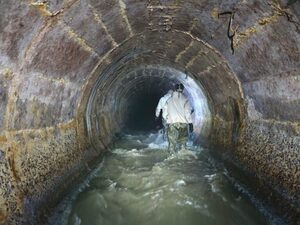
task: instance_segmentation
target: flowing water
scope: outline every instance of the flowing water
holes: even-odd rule
[[[269,216],[257,201],[232,178],[222,163],[217,161],[206,149],[189,146],[187,150],[183,150],[173,156],[166,152],[166,143],[162,139],[162,134],[151,134],[149,135],[126,135],[117,143],[112,151],[105,155],[104,159],[81,186],[63,201],[60,206],[61,214],[50,224],[61,225],[161,225],[256,225],[281,224]]]

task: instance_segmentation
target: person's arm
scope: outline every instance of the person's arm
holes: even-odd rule
[[[156,110],[155,114],[156,118],[158,118],[160,114],[160,112],[162,108],[162,101],[161,100],[163,99],[160,99],[156,108]]]
[[[188,125],[189,133],[192,133],[193,131],[193,123],[189,123]]]
[[[187,98],[184,106],[185,113],[185,117],[188,123],[192,123],[192,115],[191,117],[192,113],[192,108],[188,99]]]
[[[193,109],[188,101],[186,108],[186,112],[185,112],[187,116],[188,125],[189,133],[192,133],[193,132],[193,128],[192,117]]]

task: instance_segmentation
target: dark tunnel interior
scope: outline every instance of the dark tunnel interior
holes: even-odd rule
[[[171,61],[172,54],[167,53],[173,49],[163,44],[171,39],[185,42],[187,37],[183,34],[173,34],[167,36],[156,33],[152,33],[147,36],[141,35],[125,43],[122,47],[113,52],[109,59],[104,61],[93,71],[93,75],[86,87],[84,95],[80,108],[85,116],[84,126],[90,142],[96,149],[100,146],[105,148],[114,138],[114,134],[122,133],[127,130],[144,131],[156,129],[161,124],[155,120],[154,112],[159,99],[163,95],[177,83],[182,83],[185,87],[184,93],[188,98],[194,110],[193,120],[195,139],[205,142],[209,140],[219,140],[231,145],[232,124],[236,110],[242,110],[241,105],[233,105],[230,99],[239,99],[243,96],[235,76],[219,54],[199,41],[192,40],[194,57],[191,57],[184,51]],[[228,130],[228,136],[224,137],[218,128],[221,124],[223,127],[222,132]],[[160,41],[153,42],[156,38]],[[134,48],[131,46],[140,46]]]
[[[99,146],[99,141],[109,137],[109,134],[115,133],[146,132],[153,132],[157,131],[163,127],[161,115],[158,120],[155,120],[155,112],[159,99],[171,89],[174,89],[175,83],[182,83],[184,86],[184,94],[189,100],[194,111],[192,115],[195,136],[199,138],[208,137],[210,132],[211,122],[211,103],[206,92],[198,81],[184,72],[170,67],[159,65],[138,65],[137,67],[125,73],[118,73],[114,70],[111,75],[106,74],[99,76],[99,80],[94,87],[94,91],[90,97],[90,103],[87,108],[86,117],[87,124],[90,130],[90,140],[95,146]]]
[[[160,93],[155,92],[155,89],[154,92],[150,92],[142,93],[137,96],[134,96],[132,100],[131,99],[130,109],[128,113],[128,117],[126,121],[125,122],[125,128],[128,132],[133,131],[151,131],[162,127],[161,119],[159,120],[155,120],[155,110],[160,97],[161,97]]]

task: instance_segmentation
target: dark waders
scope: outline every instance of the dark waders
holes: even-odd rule
[[[182,123],[175,123],[173,124],[168,124],[167,133],[169,145],[168,146],[168,151],[172,153],[178,152],[180,149],[185,148],[186,148],[186,144],[188,139],[188,124]]]

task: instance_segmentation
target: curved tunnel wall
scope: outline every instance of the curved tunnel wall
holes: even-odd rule
[[[233,156],[248,170],[277,190],[286,193],[285,198],[299,206],[300,175],[299,170],[299,116],[300,86],[299,69],[300,65],[299,2],[273,1],[197,1],[192,0],[182,1],[89,0],[51,1],[11,1],[1,2],[0,25],[0,96],[1,100],[0,113],[0,223],[20,224],[34,212],[39,205],[49,198],[55,199],[59,198],[58,188],[68,184],[83,167],[102,152],[101,148],[89,148],[93,142],[88,138],[88,125],[86,121],[87,108],[91,93],[97,81],[109,74],[114,75],[104,79],[106,88],[95,89],[95,100],[101,101],[101,91],[111,90],[108,85],[124,85],[126,75],[133,79],[132,71],[140,66],[155,65],[161,68],[170,68],[187,74],[202,87],[210,105],[211,115],[211,127],[208,138],[216,145],[229,147],[227,153]],[[231,43],[227,36],[227,27],[229,19],[226,15],[218,17],[218,13],[235,10],[233,29],[238,28],[232,40],[234,55],[232,54]],[[100,139],[105,146],[119,128],[119,123],[106,116],[106,139]],[[106,109],[119,110],[112,105]],[[148,78],[144,78],[139,81],[145,84]],[[99,114],[91,112],[91,116]]]
[[[168,90],[173,89],[175,84],[179,82],[185,85],[185,95],[189,98],[194,110],[193,115],[193,122],[195,126],[195,132],[196,136],[206,137],[209,134],[211,125],[211,114],[206,95],[198,84],[185,73],[167,67],[163,67],[159,65],[147,65],[136,68],[131,67],[133,71],[123,74],[114,73],[107,76],[114,81],[106,85],[105,79],[106,75],[100,75],[88,103],[86,113],[86,119],[87,129],[91,142],[103,141],[107,138],[106,144],[110,142],[109,133],[112,136],[132,124],[134,126],[135,124],[142,123],[142,126],[137,126],[141,129],[153,128],[154,116],[155,108],[160,97],[169,91]],[[144,107],[147,111],[139,108]],[[134,110],[137,112],[131,115]],[[141,114],[146,114],[146,116],[140,115]]]
[[[101,65],[95,71],[90,81],[92,85],[87,85],[88,89],[86,95],[89,96],[90,87],[94,84],[91,94],[91,98],[84,98],[89,103],[81,102],[83,112],[87,106],[86,116],[88,117],[86,125],[89,133],[94,135],[99,133],[99,124],[103,124],[103,131],[102,138],[93,137],[93,141],[101,140],[102,144],[107,145],[110,141],[114,133],[119,131],[118,128],[123,126],[119,123],[125,120],[119,119],[113,113],[118,99],[118,95],[124,95],[127,102],[132,97],[127,95],[128,93],[135,94],[143,92],[145,88],[149,87],[151,79],[160,79],[162,87],[153,88],[159,92],[161,96],[177,82],[181,82],[186,85],[187,94],[189,95],[194,106],[197,106],[196,115],[206,109],[211,110],[216,120],[212,121],[208,112],[203,111],[204,115],[196,117],[195,129],[200,132],[202,126],[210,128],[214,131],[203,133],[202,137],[213,140],[216,144],[229,146],[234,145],[232,136],[236,135],[233,126],[236,116],[232,111],[237,111],[239,115],[243,115],[242,96],[240,85],[235,76],[219,53],[211,47],[197,39],[193,40],[190,36],[180,32],[171,32],[164,34],[154,31],[146,32],[133,37],[113,52],[112,61],[108,60],[107,64]],[[186,49],[179,51],[179,55],[171,52],[175,50],[169,47],[170,43],[175,46],[182,46],[188,40],[193,47],[194,56],[185,53]],[[199,103],[203,102],[201,99],[208,102],[201,110]],[[117,92],[115,96],[114,90],[122,91],[124,87],[128,91],[123,93]],[[126,107],[127,105],[117,104],[118,109]],[[179,71],[188,71],[189,75],[185,74]],[[242,116],[239,117],[239,124],[243,120]],[[223,130],[218,129],[220,124],[222,124]],[[95,112],[99,108],[102,112]],[[194,91],[198,88],[198,93]],[[202,116],[202,122],[199,120]]]

